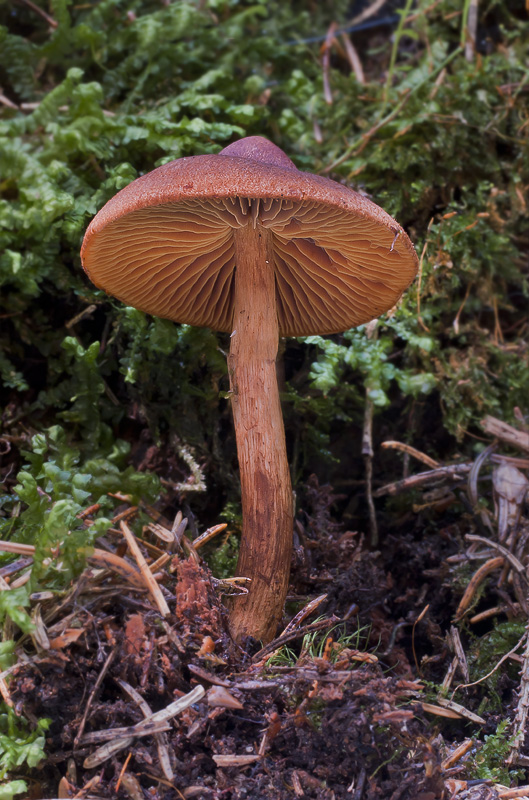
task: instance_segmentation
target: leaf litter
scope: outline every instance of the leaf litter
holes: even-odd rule
[[[16,663],[0,674],[2,696],[16,712],[31,720],[50,719],[46,740],[47,759],[30,776],[29,797],[141,797],[220,797],[409,798],[493,798],[523,796],[503,784],[506,766],[520,777],[529,761],[525,734],[529,691],[526,628],[527,581],[521,562],[529,528],[520,487],[527,471],[523,457],[502,454],[513,435],[497,422],[493,454],[478,463],[480,472],[489,471],[486,480],[441,465],[427,471],[424,481],[407,483],[425,494],[444,485],[462,497],[460,517],[420,540],[407,523],[408,534],[391,535],[379,551],[369,551],[361,537],[332,520],[333,492],[310,479],[297,525],[298,542],[288,606],[297,609],[276,639],[264,648],[250,642],[244,649],[234,644],[227,630],[227,598],[190,539],[171,553],[171,523],[156,512],[156,534],[151,522],[135,535],[137,509],[126,503],[119,514],[121,537],[105,535],[83,572],[62,598],[51,592],[34,596],[29,612],[34,628],[16,638]],[[491,620],[506,618],[520,634],[509,649],[490,648],[491,667],[485,670],[480,661],[482,644],[492,637]],[[490,763],[480,772],[480,755],[492,738],[502,747],[503,774]],[[31,546],[4,543],[0,546],[20,555],[18,571],[27,570]],[[403,563],[423,578],[410,586],[400,570]],[[168,545],[167,559],[159,560],[160,539]],[[479,505],[471,503],[477,484]],[[4,568],[8,581],[17,573]],[[127,567],[115,569],[119,558]],[[469,740],[468,724],[475,732]]]

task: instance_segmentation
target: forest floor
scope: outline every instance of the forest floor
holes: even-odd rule
[[[320,798],[324,800],[415,800],[525,797],[523,788],[509,788],[526,782],[523,732],[526,725],[529,659],[525,628],[528,610],[525,570],[520,563],[529,534],[529,523],[521,514],[527,483],[529,434],[488,417],[484,427],[497,438],[475,462],[441,466],[407,447],[414,464],[426,460],[426,470],[377,491],[378,496],[414,491],[414,510],[402,514],[391,530],[381,531],[378,547],[333,520],[334,492],[312,478],[307,488],[305,509],[296,521],[295,552],[283,632],[265,648],[249,640],[244,648],[234,644],[228,633],[226,608],[237,585],[213,578],[202,554],[227,532],[221,524],[193,543],[184,536],[181,515],[174,524],[152,508],[142,508],[153,522],[144,528],[139,545],[128,524],[138,512],[124,496],[112,529],[98,544],[82,575],[62,597],[48,592],[33,598],[36,629],[10,674],[9,688],[3,684],[4,699],[29,720],[50,719],[46,737],[47,760],[29,774],[29,798],[205,798],[209,800],[249,798]],[[31,555],[29,546],[20,545],[20,566]],[[94,509],[88,508],[84,517],[87,527]]]
[[[2,280],[0,480],[9,494],[0,498],[1,559],[0,726],[0,798],[108,800],[506,800],[529,797],[529,638],[528,546],[529,429],[520,408],[527,400],[527,134],[527,3],[374,2],[384,25],[365,29],[364,9],[355,17],[358,58],[325,3],[50,3],[54,17],[28,1],[0,6],[0,70],[0,241]],[[288,388],[285,423],[298,504],[289,596],[275,641],[233,643],[228,630],[229,606],[241,585],[228,579],[237,531],[238,481],[222,339],[202,328],[181,328],[110,301],[83,280],[78,252],[89,219],[117,189],[171,157],[213,153],[233,138],[259,134],[279,142],[302,168],[332,176],[374,197],[409,230],[421,257],[420,279],[372,338],[358,330],[326,343],[289,341],[283,384]],[[173,440],[195,446],[206,476],[202,507],[189,501]],[[374,465],[353,445],[372,397],[378,397]],[[150,498],[156,507],[133,505],[131,495]],[[424,453],[387,438],[417,442]]]

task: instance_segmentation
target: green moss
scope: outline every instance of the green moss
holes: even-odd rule
[[[519,779],[523,780],[525,775],[524,770],[509,770],[506,766],[506,759],[509,753],[512,740],[509,720],[502,720],[498,725],[494,734],[485,735],[470,759],[468,765],[469,778],[484,780],[491,780],[506,786],[510,786],[513,780]]]
[[[184,1],[167,5],[145,0],[103,1],[91,5],[52,0],[53,27],[26,4],[0,4],[0,71],[2,94],[12,103],[0,105],[0,366],[1,432],[33,439],[14,487],[0,501],[0,536],[35,544],[41,561],[32,580],[40,586],[64,587],[76,574],[97,533],[106,529],[114,507],[107,493],[117,489],[153,501],[160,497],[157,478],[133,470],[130,456],[144,431],[159,446],[175,437],[194,448],[206,468],[207,496],[196,499],[217,522],[223,507],[231,520],[239,518],[238,481],[225,365],[228,337],[150,318],[111,299],[90,284],[80,267],[79,248],[88,222],[111,196],[144,172],[177,157],[216,152],[241,135],[265,135],[282,147],[300,168],[327,174],[368,194],[407,227],[421,257],[421,276],[393,312],[380,319],[377,339],[368,339],[364,329],[286,342],[284,407],[295,482],[315,467],[354,481],[359,452],[337,453],[336,439],[361,425],[366,391],[376,407],[378,430],[400,434],[405,412],[420,405],[425,420],[435,419],[443,430],[435,433],[452,455],[454,435],[469,454],[479,421],[488,412],[511,422],[516,407],[526,408],[529,386],[527,363],[527,187],[529,183],[527,105],[529,31],[523,1],[479,5],[479,30],[488,41],[471,62],[464,58],[462,7],[456,0],[417,0],[411,23],[404,12],[392,41],[361,40],[366,81],[362,86],[335,47],[329,75],[333,103],[325,102],[320,47],[332,22],[349,22],[350,2],[320,3],[232,0]],[[27,629],[27,593],[2,592],[3,613]],[[473,659],[480,675],[508,645],[502,628],[490,647],[481,641]],[[94,527],[84,531],[77,518],[78,510],[97,499],[103,502]],[[223,575],[234,567],[235,549],[230,539],[219,552],[215,569]],[[61,567],[46,557],[59,546]]]

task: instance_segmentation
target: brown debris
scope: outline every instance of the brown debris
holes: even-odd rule
[[[520,796],[490,780],[476,784],[472,776],[483,736],[495,733],[498,711],[481,703],[492,675],[512,725],[507,734],[513,738],[507,766],[527,767],[527,636],[476,673],[476,640],[495,625],[494,614],[518,622],[526,613],[528,528],[524,500],[509,496],[509,481],[492,482],[493,471],[504,464],[523,473],[527,466],[502,460],[499,447],[460,471],[448,520],[438,505],[410,505],[396,531],[385,529],[379,551],[368,551],[361,532],[347,530],[334,519],[333,508],[341,500],[331,488],[311,479],[299,501],[302,509],[296,528],[298,542],[288,608],[281,635],[262,650],[246,652],[229,640],[221,594],[224,584],[213,579],[195,547],[174,540],[184,521],[177,513],[174,526],[161,514],[154,526],[118,520],[129,529],[145,563],[115,547],[121,532],[109,533],[70,592],[58,599],[51,591],[32,594],[31,615],[37,626],[34,637],[18,637],[19,663],[0,674],[2,699],[30,719],[52,718],[46,746],[51,759],[38,770],[42,797],[152,798],[156,800],[193,797],[215,800],[290,800],[297,797],[318,800],[491,800]],[[20,562],[0,573],[8,584],[32,567],[33,548],[8,542],[7,547]],[[447,478],[437,461],[424,483],[427,487]],[[146,580],[148,571],[167,605],[166,617]],[[473,633],[457,620],[476,604]],[[193,702],[174,716],[163,715],[189,695]],[[456,510],[463,492],[468,500],[463,516]],[[385,518],[382,502],[376,506],[379,523]],[[208,535],[221,532],[222,526],[211,526]],[[443,688],[432,696],[432,684]],[[419,461],[430,458],[417,450]]]
[[[185,639],[190,638],[202,645],[204,636],[210,636],[214,641],[223,627],[223,623],[218,602],[214,596],[213,590],[208,571],[192,559],[178,561],[176,574],[177,578],[175,589],[176,601],[175,605],[179,632]]]
[[[517,429],[498,419],[491,416],[486,416],[481,422],[483,429],[487,432],[514,447],[529,452],[529,432]]]
[[[208,704],[213,707],[239,709],[243,709],[244,705],[231,693],[226,688],[219,686],[212,686],[207,693]]]

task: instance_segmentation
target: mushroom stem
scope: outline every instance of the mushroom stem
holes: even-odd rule
[[[282,615],[288,585],[293,537],[293,508],[291,483],[276,373],[276,360],[279,339],[271,233],[253,219],[248,225],[235,231],[235,258],[236,262],[233,328],[228,364],[241,481],[243,526],[237,570],[237,574],[251,579],[249,594],[233,599],[230,615],[230,630],[237,641],[248,635],[266,643],[272,639]]]

